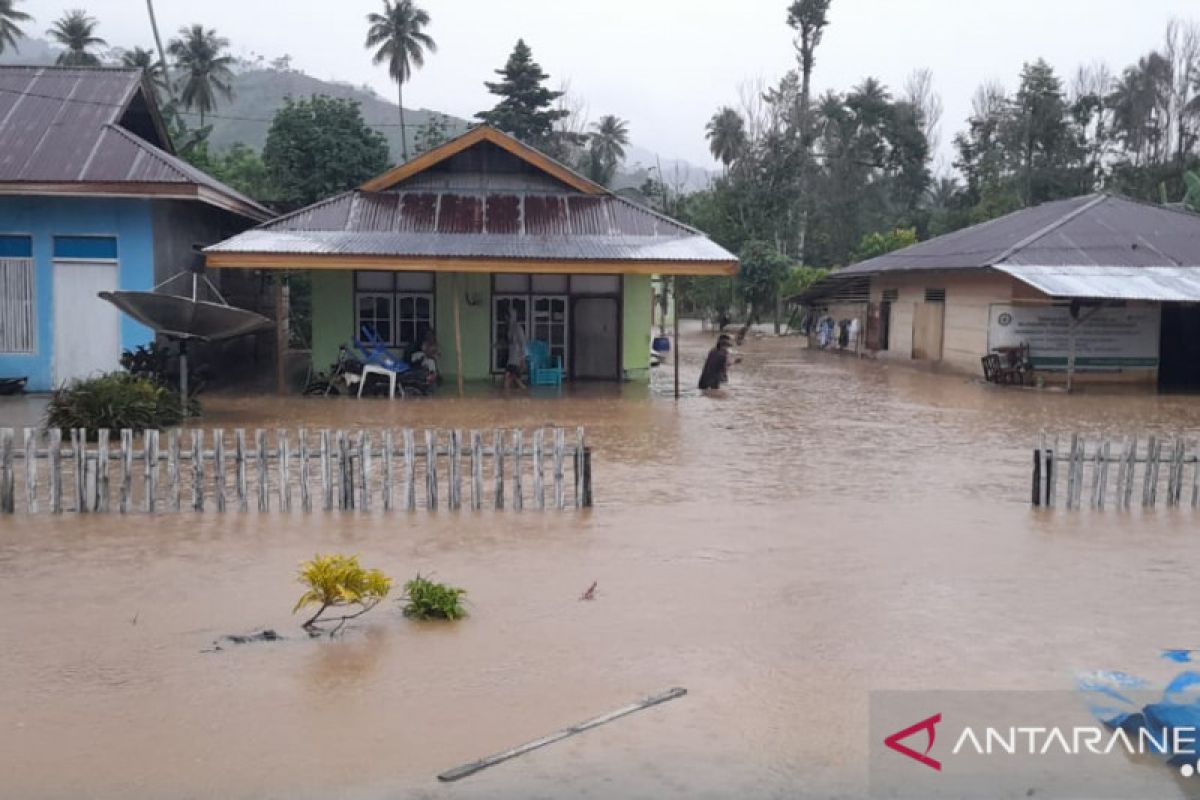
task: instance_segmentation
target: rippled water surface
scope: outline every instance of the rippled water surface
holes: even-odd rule
[[[1199,605],[1200,517],[1190,511],[1035,513],[1027,505],[1030,452],[1039,431],[1196,431],[1200,400],[1127,392],[1078,394],[991,389],[963,379],[803,351],[794,339],[749,341],[728,392],[671,401],[666,371],[650,387],[584,388],[560,398],[516,398],[488,392],[416,402],[210,397],[205,425],[230,427],[586,425],[595,453],[596,508],[590,513],[441,512],[17,517],[0,520],[0,796],[27,798],[605,797],[860,796],[866,793],[866,694],[872,689],[1068,689],[1076,670],[1142,665],[1162,648],[1198,646],[1191,610]],[[354,552],[402,580],[419,571],[469,588],[472,616],[453,627],[410,623],[389,602],[335,641],[305,639],[291,613],[296,565],[316,551]],[[451,785],[438,785],[435,774],[677,684],[689,695]],[[288,641],[202,653],[220,635],[266,627],[285,633]],[[40,413],[36,399],[0,404],[0,425],[25,425]],[[684,383],[692,386],[707,341],[695,333],[684,341]],[[1160,790],[1179,792],[1164,769]],[[595,601],[578,598],[595,581]]]

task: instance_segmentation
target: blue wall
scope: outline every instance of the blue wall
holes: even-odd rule
[[[37,338],[34,354],[0,353],[0,377],[29,376],[29,391],[47,391],[53,388],[53,278],[52,257],[54,236],[92,235],[117,237],[120,288],[128,290],[149,290],[154,284],[152,201],[141,199],[30,197],[3,196],[0,200],[0,234],[32,236],[36,275],[36,320]],[[150,329],[123,316],[121,326],[122,348],[130,348],[151,342],[155,336]]]

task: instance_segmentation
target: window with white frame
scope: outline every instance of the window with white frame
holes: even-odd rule
[[[364,326],[375,337],[389,346],[408,348],[419,346],[427,331],[435,326],[435,309],[434,274],[430,272],[359,271],[355,275],[355,336],[362,339]]]
[[[30,236],[0,235],[0,353],[33,353],[35,349],[34,263],[32,257],[32,240]]]

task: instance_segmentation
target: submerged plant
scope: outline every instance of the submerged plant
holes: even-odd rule
[[[467,613],[462,604],[462,600],[468,592],[464,589],[434,582],[418,574],[415,578],[407,582],[404,587],[405,593],[403,613],[406,617],[421,620],[437,619],[456,620],[466,617]]]
[[[298,581],[308,588],[295,605],[293,613],[314,605],[318,607],[316,612],[301,625],[313,635],[319,633],[319,626],[336,622],[336,626],[330,633],[331,637],[349,620],[367,613],[387,596],[391,587],[391,579],[379,570],[362,568],[357,556],[346,556],[338,554],[324,555],[317,554],[311,561],[302,563]],[[358,609],[350,613],[324,615],[328,612],[344,611],[348,609]]]

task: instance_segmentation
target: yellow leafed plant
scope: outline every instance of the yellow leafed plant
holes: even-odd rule
[[[317,554],[313,559],[302,564],[298,579],[307,589],[295,605],[293,614],[307,607],[318,606],[316,613],[302,624],[314,636],[318,631],[318,626],[324,623],[337,622],[337,626],[330,634],[336,633],[346,622],[371,610],[389,594],[392,580],[380,570],[362,568],[357,557],[338,554],[324,555]],[[352,607],[359,608],[353,613],[327,617],[322,616],[329,610],[345,609]]]

